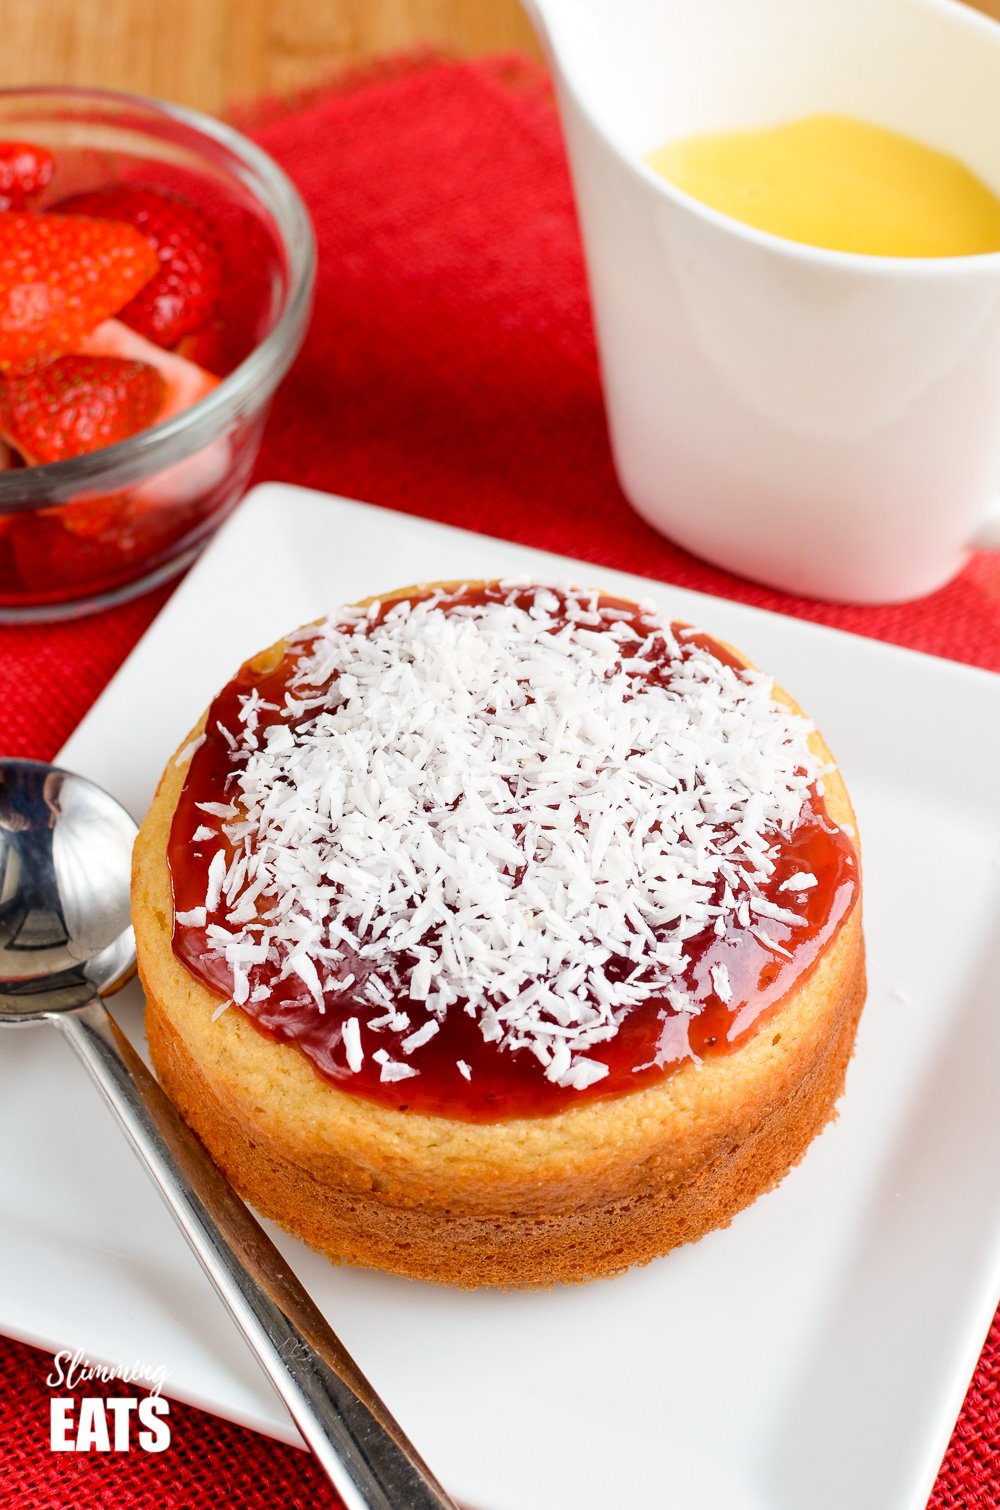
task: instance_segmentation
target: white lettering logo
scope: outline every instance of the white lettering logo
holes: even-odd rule
[[[95,1365],[79,1350],[71,1355],[68,1351],[57,1353],[53,1360],[53,1369],[45,1381],[52,1388],[73,1389],[90,1381],[140,1383],[149,1387],[149,1395],[120,1398],[53,1396],[50,1401],[50,1447],[53,1452],[127,1452],[135,1445],[145,1452],[161,1453],[170,1445],[169,1404],[159,1393],[168,1372],[161,1366],[151,1369],[137,1361],[134,1365]]]

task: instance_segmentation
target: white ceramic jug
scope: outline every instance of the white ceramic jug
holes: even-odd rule
[[[834,252],[786,241],[729,219],[662,180],[643,160],[653,147],[693,133],[777,124],[816,113],[839,113],[892,128],[958,156],[1000,195],[1000,26],[950,0],[526,0],[553,68],[583,234],[615,463],[623,489],[638,512],[675,540],[710,561],[790,592],[841,601],[874,602],[914,598],[943,584],[959,569],[973,544],[1000,544],[1000,254],[933,259],[886,258]]]

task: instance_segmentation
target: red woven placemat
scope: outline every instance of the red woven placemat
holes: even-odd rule
[[[315,321],[301,357],[277,398],[257,475],[310,485],[763,606],[1000,671],[1000,556],[979,554],[953,584],[921,603],[883,608],[831,608],[760,589],[696,560],[656,535],[629,510],[614,479],[606,436],[577,231],[556,118],[541,71],[515,59],[466,64],[428,62],[323,92],[291,111],[270,111],[254,133],[295,178],[314,216],[321,253]],[[51,1454],[48,1445],[48,1358],[20,1344],[0,1342],[0,1504],[22,1507],[131,1507],[312,1506],[336,1503],[306,1456],[179,1405],[171,1407],[172,1445],[164,1454]],[[165,600],[165,589],[137,603],[67,626],[0,630],[0,748],[7,753],[51,757]],[[999,1323],[995,1323],[932,1498],[936,1510],[1000,1510]]]

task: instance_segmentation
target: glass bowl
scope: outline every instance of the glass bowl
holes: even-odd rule
[[[268,156],[238,132],[202,114],[155,100],[97,89],[53,87],[0,90],[0,140],[26,140],[48,147],[56,158],[56,175],[33,209],[44,211],[68,196],[120,181],[155,186],[183,195],[200,205],[218,229],[226,272],[218,317],[186,353],[223,379],[204,399],[162,423],[97,452],[47,465],[0,470],[0,622],[69,618],[135,596],[183,570],[241,497],[256,457],[271,396],[302,344],[310,315],[315,269],[315,245],[308,213],[288,177]]]

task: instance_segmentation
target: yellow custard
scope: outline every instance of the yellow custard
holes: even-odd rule
[[[1000,250],[1000,199],[958,159],[894,131],[833,114],[812,116],[768,129],[698,135],[667,144],[648,155],[650,165],[672,183],[712,208],[779,237],[835,250],[896,257],[960,256]]]

